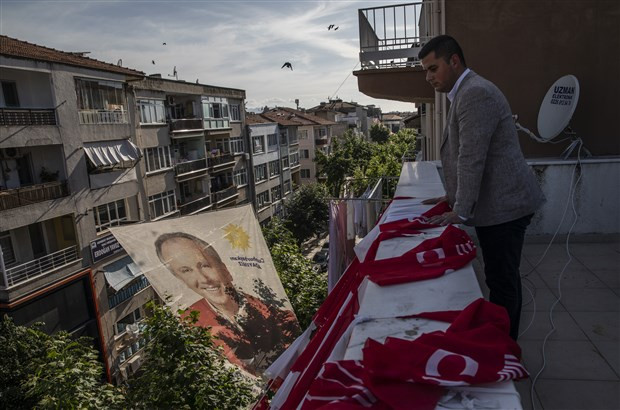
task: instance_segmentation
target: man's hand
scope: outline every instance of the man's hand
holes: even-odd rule
[[[428,218],[428,223],[438,225],[445,226],[449,224],[462,224],[463,220],[453,211],[452,211],[441,214]]]
[[[447,196],[441,196],[443,197],[430,198],[422,201],[421,203],[425,205],[431,205],[436,204],[447,201]]]

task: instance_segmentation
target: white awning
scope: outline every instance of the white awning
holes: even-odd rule
[[[137,161],[140,157],[140,153],[138,147],[128,140],[116,140],[112,141],[106,141],[91,143],[84,143],[84,149],[91,163],[97,168],[102,167],[119,165],[125,162],[130,162]]]
[[[142,273],[138,265],[134,263],[130,256],[126,256],[103,267],[105,278],[109,285],[116,291],[118,291],[138,277],[142,275]]]

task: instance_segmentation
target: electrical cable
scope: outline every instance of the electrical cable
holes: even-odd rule
[[[333,94],[329,97],[328,96],[328,100],[331,100],[332,97],[336,96],[337,93],[349,77],[353,71],[354,70],[356,69],[359,64],[359,61],[358,61],[351,71],[350,71],[342,82]]]
[[[551,335],[555,332],[556,328],[553,319],[553,313],[555,308],[562,298],[561,283],[565,270],[571,262],[573,258],[569,248],[569,242],[572,231],[578,220],[578,214],[575,207],[575,200],[577,187],[583,175],[583,170],[581,164],[581,151],[584,149],[582,140],[578,137],[577,163],[576,163],[571,176],[571,182],[574,178],[577,168],[579,168],[580,172],[574,184],[571,184],[571,189],[569,192],[569,202],[571,203],[574,219],[568,231],[565,243],[566,252],[569,258],[560,272],[557,282],[558,297],[549,309],[549,318],[552,328],[546,335],[543,341],[542,348],[542,356],[543,362],[541,367],[532,381],[530,392],[530,397],[532,405],[532,409],[536,410],[534,398],[534,389],[539,377],[546,367],[546,356],[545,349],[547,341]]]

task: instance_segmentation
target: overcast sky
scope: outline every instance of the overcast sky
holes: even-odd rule
[[[0,0],[0,34],[65,51],[90,51],[89,57],[112,63],[122,59],[123,65],[149,74],[160,73],[166,78],[176,65],[179,79],[191,82],[245,89],[248,108],[267,106],[295,106],[294,99],[299,98],[301,107],[309,108],[336,95],[343,100],[380,106],[384,112],[393,110],[412,111],[415,105],[395,101],[374,99],[359,92],[353,70],[358,68],[359,39],[357,9],[400,3],[393,1],[298,0],[284,1],[217,1],[205,0],[183,1],[123,0],[77,1],[58,1]],[[284,62],[291,62],[293,70],[280,68]],[[331,24],[338,26],[337,32],[326,28]]]

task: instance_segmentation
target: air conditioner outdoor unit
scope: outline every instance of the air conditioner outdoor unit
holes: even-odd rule
[[[128,366],[131,373],[134,374],[137,372],[141,364],[142,359],[140,355],[136,355],[128,361]]]
[[[17,147],[13,147],[9,148],[5,148],[1,150],[1,156],[6,159],[15,158],[21,157],[21,153],[19,148]]]

